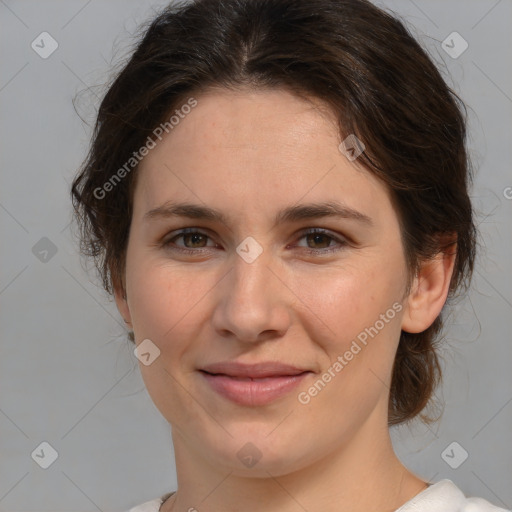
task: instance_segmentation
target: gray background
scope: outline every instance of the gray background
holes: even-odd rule
[[[91,270],[83,269],[70,228],[69,183],[86,153],[94,112],[113,66],[129,54],[133,30],[165,2],[147,1],[0,1],[0,141],[1,145],[0,222],[2,235],[0,281],[1,352],[0,371],[0,511],[68,511],[122,510],[176,488],[175,472],[169,428],[146,393],[131,346],[124,336],[124,325],[112,301],[105,295]],[[477,172],[473,194],[481,235],[481,251],[471,294],[454,309],[443,350],[445,382],[436,394],[447,404],[442,419],[429,429],[420,423],[392,430],[394,443],[402,461],[421,476],[434,481],[449,477],[469,495],[479,495],[505,508],[512,508],[512,385],[511,224],[511,176],[512,62],[511,1],[399,0],[379,2],[402,16],[433,56],[444,74],[470,106],[470,139],[472,156]],[[60,46],[48,59],[42,59],[30,46],[42,31],[48,31]],[[467,50],[455,60],[442,49],[441,42],[455,30],[470,44]],[[45,440],[58,452],[58,459],[47,469],[42,469],[30,455]],[[454,440],[463,448],[448,449],[452,465],[466,449],[470,457],[456,469],[450,468],[441,455]],[[71,102],[79,91],[77,108],[84,121],[77,116]]]

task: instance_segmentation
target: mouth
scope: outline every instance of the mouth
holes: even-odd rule
[[[288,394],[304,380],[312,371],[272,362],[252,365],[246,365],[230,362],[225,362],[207,366],[199,370],[203,378],[212,390],[223,397],[239,405],[248,406],[260,406],[268,404]]]

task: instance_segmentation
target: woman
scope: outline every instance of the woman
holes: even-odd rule
[[[462,103],[447,86],[431,61],[400,22],[365,0],[201,0],[169,7],[155,19],[101,103],[90,154],[72,186],[74,205],[82,230],[82,249],[95,258],[106,290],[112,294],[128,327],[148,393],[172,427],[179,490],[134,508],[131,512],[176,511],[417,511],[503,511],[480,498],[467,498],[450,479],[429,484],[402,465],[393,450],[388,427],[422,416],[441,375],[435,345],[442,326],[441,311],[448,297],[469,283],[474,261],[475,230],[468,190],[470,178]]]

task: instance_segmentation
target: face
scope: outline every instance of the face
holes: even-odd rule
[[[197,105],[149,153],[140,164],[126,262],[126,301],[119,292],[115,295],[120,310],[133,328],[137,345],[148,338],[161,352],[150,365],[139,364],[150,397],[172,426],[174,443],[210,464],[241,474],[284,474],[308,465],[348,445],[363,426],[368,437],[385,428],[392,366],[403,322],[407,274],[398,219],[385,185],[341,152],[335,119],[319,102],[308,102],[284,91],[211,91],[196,97]],[[250,469],[248,455],[260,460]]]

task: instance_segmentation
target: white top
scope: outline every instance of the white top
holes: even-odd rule
[[[484,499],[476,497],[466,498],[462,491],[449,479],[443,479],[427,488],[418,494],[394,512],[512,512],[511,510],[504,509],[493,505]],[[128,512],[158,512],[165,498],[169,496],[167,493],[164,497],[152,500],[130,509]]]

